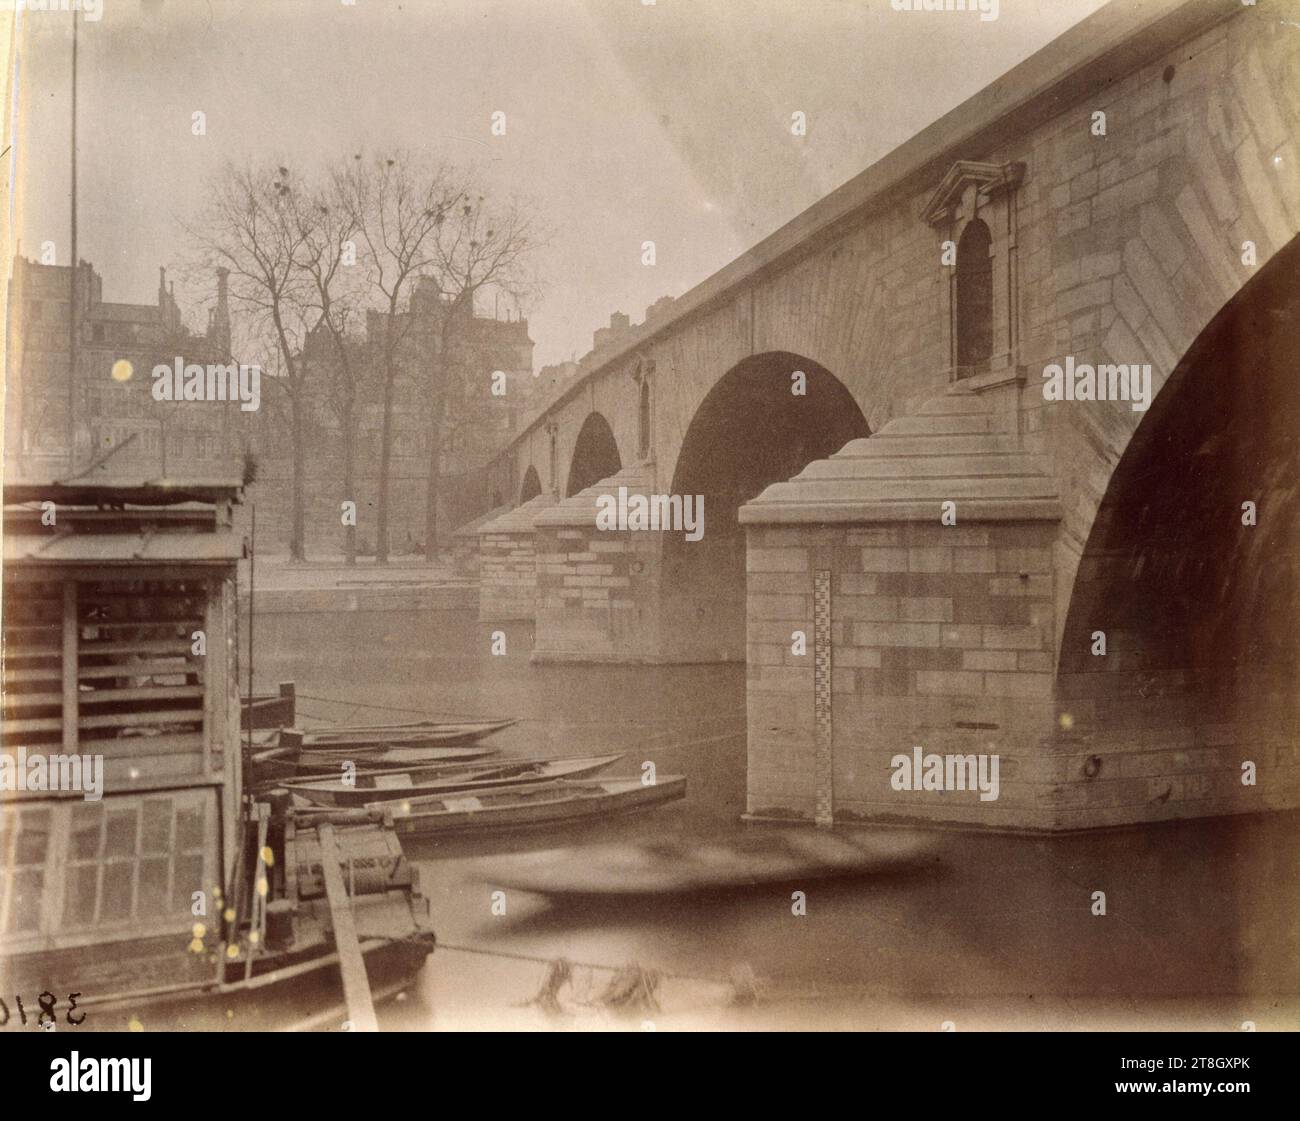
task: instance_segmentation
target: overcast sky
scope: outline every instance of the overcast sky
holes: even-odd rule
[[[893,12],[887,0],[469,0],[111,0],[105,0],[102,20],[81,24],[79,71],[79,255],[96,264],[110,300],[153,301],[159,265],[177,266],[185,256],[177,224],[200,207],[208,180],[225,160],[272,159],[304,171],[325,157],[369,149],[414,148],[478,167],[493,193],[528,199],[553,235],[539,262],[546,289],[528,308],[537,366],[586,352],[593,330],[619,309],[638,321],[654,298],[682,293],[1099,6],[1101,0],[1002,0],[996,21],[964,13]],[[29,12],[20,42],[18,117],[29,123],[14,151],[18,184],[15,234],[29,258],[49,239],[68,261],[69,15]],[[193,326],[202,327],[210,293],[177,283],[177,295]],[[650,239],[658,246],[655,267],[641,265],[641,244]],[[790,134],[791,113],[807,114],[807,137]],[[191,135],[193,111],[207,113],[207,137]],[[506,136],[491,135],[491,116],[506,112]]]

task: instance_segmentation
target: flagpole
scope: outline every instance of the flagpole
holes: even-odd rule
[[[70,209],[71,245],[70,293],[69,306],[69,369],[67,437],[68,441],[69,475],[76,469],[75,441],[76,437],[75,413],[76,409],[77,349],[77,271],[78,252],[77,237],[77,88],[78,12],[75,5],[72,9],[71,145],[71,205]]]

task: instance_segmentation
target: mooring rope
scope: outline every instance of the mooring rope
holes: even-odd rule
[[[299,693],[297,699],[336,705],[352,705],[347,718],[362,708],[411,715],[420,715],[433,718],[440,716],[463,720],[485,720],[491,718],[474,715],[443,713],[363,702],[351,702]],[[682,740],[669,740],[663,743],[656,742],[672,735],[671,731],[651,733],[643,738],[642,743],[664,750],[680,749],[729,740],[745,734],[745,725],[717,734]],[[602,725],[608,727],[608,721],[557,722],[538,717],[517,719],[518,724],[541,724],[555,728],[578,728]],[[736,718],[742,712],[728,712],[697,719],[696,725],[705,725]],[[347,722],[308,714],[308,718],[328,725],[339,726]],[[674,721],[641,722],[630,727],[652,727],[671,725]]]
[[[497,717],[476,713],[450,712],[439,712],[371,702],[361,702],[325,697],[298,692],[295,699],[305,700],[338,706],[349,706],[354,710],[359,708],[390,712],[397,714],[461,720],[473,720],[490,721]],[[573,728],[593,726],[609,726],[608,718],[585,721],[566,721],[558,722],[545,717],[525,717],[517,719],[516,723],[530,723],[547,724],[554,727]],[[697,718],[696,724],[713,723],[746,715],[744,708]],[[634,721],[631,726],[648,727],[664,727],[676,723],[677,719],[667,719],[659,721]]]
[[[848,983],[825,986],[806,980],[779,983],[758,976],[748,963],[740,963],[724,978],[659,969],[648,969],[634,961],[619,965],[577,961],[563,956],[555,958],[438,941],[438,952],[450,951],[527,963],[546,967],[541,987],[523,1006],[536,1006],[553,1013],[560,1010],[559,993],[566,983],[576,992],[581,979],[589,995],[575,1002],[584,1006],[631,1009],[658,1010],[658,984],[663,980],[708,984],[728,991],[727,1003],[741,1008],[776,1001],[819,1001],[829,999],[872,999],[882,996],[878,986]],[[609,974],[610,980],[599,994],[591,995],[593,975],[598,972]]]
[[[558,961],[565,961],[570,969],[579,968],[616,974],[628,968],[628,964],[616,965],[578,961],[567,958],[560,959],[509,951],[489,949],[481,947],[449,943],[439,940],[436,946],[436,952],[451,951],[523,962],[547,966],[552,966]],[[730,979],[682,973],[665,970],[655,970],[658,976],[665,979],[726,986],[731,984]]]

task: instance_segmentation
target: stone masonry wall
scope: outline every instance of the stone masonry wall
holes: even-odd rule
[[[511,532],[492,532],[480,534],[479,540],[480,620],[532,619],[536,612],[536,569],[533,531],[520,530]]]
[[[1054,627],[1051,522],[945,526],[936,522],[870,526],[750,527],[748,560],[749,764],[748,808],[751,815],[812,817],[816,796],[814,773],[813,572],[831,571],[833,813],[837,821],[920,819],[1008,827],[1050,828],[1058,795],[1047,760],[1054,717],[1052,701]],[[891,758],[918,745],[927,753],[999,754],[1001,796],[985,803],[973,792],[896,791],[890,787]],[[792,631],[808,634],[807,654],[792,654]]]
[[[537,539],[537,628],[533,659],[539,661],[652,661],[657,627],[650,622],[655,619],[657,534],[605,531],[592,526],[540,526]]]

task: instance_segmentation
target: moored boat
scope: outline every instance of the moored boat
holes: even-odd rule
[[[450,777],[470,773],[486,776],[497,774],[510,774],[552,760],[542,757],[520,758],[490,758],[476,755],[469,759],[435,760],[417,764],[372,764],[362,759],[360,769],[355,770],[355,776],[375,776],[403,771],[430,777]],[[341,765],[323,766],[311,761],[298,763],[296,773],[286,770],[281,778],[260,780],[261,787],[291,787],[298,783],[328,781],[340,778],[342,771]]]
[[[550,895],[668,895],[751,887],[762,884],[807,882],[838,877],[887,875],[933,867],[937,859],[935,846],[927,837],[903,830],[828,832],[813,829],[755,826],[729,839],[667,838],[653,841],[546,850],[513,855],[492,861],[492,881],[503,886]]]
[[[196,920],[187,935],[176,934],[115,944],[113,953],[78,960],[68,953],[65,972],[79,984],[74,1007],[70,993],[54,992],[59,1028],[73,1023],[78,1031],[172,1030],[338,1030],[354,1017],[342,972],[348,954],[336,937],[339,908],[347,909],[355,934],[352,967],[364,982],[372,1008],[409,989],[435,944],[427,900],[419,892],[418,871],[406,860],[389,824],[372,819],[333,823],[332,851],[347,884],[341,898],[326,887],[318,828],[295,828],[291,814],[282,807],[268,818],[268,865],[251,852],[235,896],[217,896],[216,905],[230,910],[207,922]],[[59,961],[45,955],[11,962],[5,983],[17,992],[42,992]],[[250,822],[245,841],[255,841],[258,826]],[[257,884],[266,878],[268,895],[260,897]]]
[[[282,682],[277,693],[244,695],[241,699],[240,721],[242,730],[261,730],[285,728],[294,725],[296,718],[296,691],[294,682]]]
[[[441,834],[471,831],[504,830],[576,821],[647,808],[684,797],[686,781],[684,776],[660,776],[655,784],[644,785],[639,778],[559,780],[522,786],[470,791],[423,799],[381,803],[381,807],[392,814],[393,825],[399,834]]]
[[[370,819],[297,823],[284,796],[259,799],[247,793],[235,666],[237,563],[248,550],[232,514],[243,493],[239,482],[95,482],[6,484],[4,491],[4,716],[0,744],[12,758],[63,760],[68,781],[26,786],[6,795],[0,819],[0,963],[6,995],[23,998],[31,1026],[46,1019],[35,1011],[50,998],[58,1027],[78,1030],[193,1027],[266,1028],[301,1021],[374,1027],[373,997],[411,983],[434,946],[427,904],[390,824]],[[42,504],[58,509],[58,533],[40,523]]]
[[[262,786],[284,779],[332,777],[339,774],[344,763],[349,763],[367,771],[404,770],[440,765],[460,765],[484,760],[498,753],[497,748],[467,746],[432,748],[364,748],[348,751],[314,752],[304,756],[295,749],[275,747],[254,753],[251,763],[252,783]]]
[[[467,769],[456,774],[422,771],[355,773],[346,781],[340,776],[327,781],[296,781],[283,784],[285,789],[317,806],[367,806],[374,809],[379,803],[399,800],[414,803],[446,793],[497,789],[562,779],[573,779],[594,774],[618,761],[622,754],[499,763],[488,769]]]
[[[425,746],[448,746],[473,743],[515,724],[513,719],[478,721],[426,721],[400,724],[332,727],[325,729],[286,728],[280,733],[279,746],[298,749],[305,752],[351,750],[367,747],[394,747],[415,748]]]

